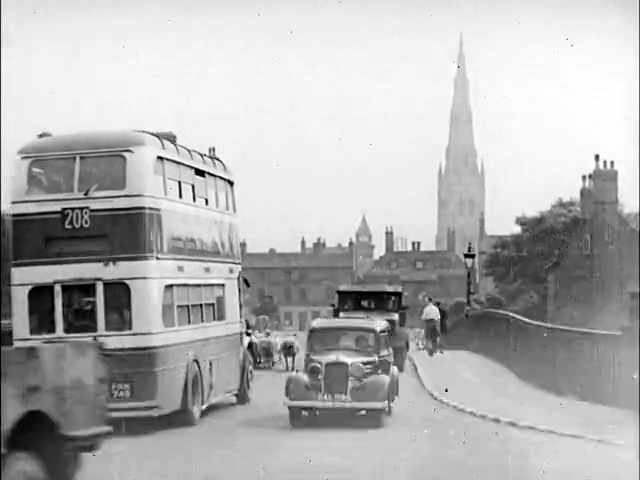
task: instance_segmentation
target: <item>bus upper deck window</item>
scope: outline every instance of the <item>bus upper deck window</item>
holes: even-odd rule
[[[62,285],[63,309],[63,319],[64,333],[93,333],[97,331],[96,301],[95,300],[96,291],[95,284],[90,284],[68,285]]]
[[[27,177],[27,195],[38,195],[49,194],[72,193],[74,190],[74,180],[75,158],[71,157],[66,157],[62,158],[58,158],[38,159],[32,160],[29,166]]]
[[[78,192],[82,193],[93,187],[94,191],[107,190],[123,190],[125,187],[125,158],[120,155],[105,155],[101,156],[80,157],[78,181]]]
[[[54,304],[54,300],[53,285],[46,286],[38,286],[31,288],[28,294],[29,330],[31,335],[42,335],[55,333]]]
[[[132,329],[131,314],[130,289],[126,283],[120,282],[104,283],[105,327],[106,331],[127,331]]]

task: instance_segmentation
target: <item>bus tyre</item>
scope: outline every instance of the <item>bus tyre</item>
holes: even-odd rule
[[[202,414],[202,386],[201,377],[199,369],[195,363],[191,363],[188,368],[187,373],[187,377],[185,386],[183,412],[183,420],[186,425],[193,426],[197,424]]]
[[[392,405],[393,399],[391,391],[389,390],[388,394],[387,403],[386,413],[388,416],[392,416],[393,412],[393,407]]]
[[[19,451],[12,451],[5,455],[2,461],[2,467],[1,476],[3,480],[49,480],[44,464],[38,456],[33,452]]]
[[[303,417],[301,408],[290,407],[288,411],[289,411],[289,422],[291,427],[296,428],[303,426]]]
[[[240,385],[236,398],[238,405],[244,405],[250,402],[251,376],[252,377],[250,362],[246,362],[244,367]]]

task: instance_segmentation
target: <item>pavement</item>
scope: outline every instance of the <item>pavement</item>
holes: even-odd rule
[[[454,350],[429,357],[425,351],[415,351],[411,353],[411,359],[426,389],[439,402],[468,414],[517,427],[600,442],[631,446],[637,450],[638,442],[638,413],[630,411],[586,402],[573,398],[560,396],[547,392],[525,382],[504,366],[483,356],[471,352]]]
[[[387,418],[383,428],[375,429],[369,423],[346,417],[329,417],[319,424],[299,429],[291,429],[283,402],[286,374],[280,365],[273,370],[256,371],[251,403],[238,407],[233,400],[207,411],[197,426],[179,427],[166,420],[129,422],[126,434],[118,434],[107,440],[99,451],[84,456],[79,480],[215,480],[220,479],[281,480],[433,479],[519,480],[592,479],[630,480],[638,478],[638,456],[632,449],[571,438],[565,438],[489,422],[444,406],[428,395],[414,370],[408,367],[401,376],[400,395],[392,417]]]

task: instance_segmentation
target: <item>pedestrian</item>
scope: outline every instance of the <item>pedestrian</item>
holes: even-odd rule
[[[439,311],[440,317],[440,329],[442,336],[446,336],[448,331],[447,321],[448,315],[447,311],[446,306],[439,301],[438,300],[435,304]]]
[[[403,372],[406,361],[407,354],[409,350],[409,333],[407,329],[397,321],[390,321],[391,327],[391,345],[393,352],[394,363],[400,372]]]
[[[440,347],[440,334],[439,330],[440,322],[440,314],[438,308],[434,305],[431,297],[427,297],[426,303],[421,316],[421,320],[424,321],[425,337],[425,341],[431,345],[428,351],[431,357],[436,349],[442,353],[443,353]]]

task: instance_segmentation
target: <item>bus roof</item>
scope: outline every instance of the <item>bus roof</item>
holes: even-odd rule
[[[381,331],[390,328],[388,322],[385,320],[367,317],[341,317],[339,318],[317,318],[311,322],[310,329],[350,328],[361,329],[368,329],[377,331]]]
[[[112,131],[95,131],[47,136],[33,140],[22,147],[17,153],[22,157],[28,157],[55,154],[96,151],[123,150],[144,146],[154,147],[169,154],[174,157],[211,168],[224,171],[229,176],[230,171],[224,162],[217,157],[213,157],[171,141],[159,134],[147,131],[127,130],[114,130]]]
[[[395,293],[399,294],[403,293],[402,286],[397,285],[377,284],[368,284],[364,285],[340,285],[336,292],[360,292],[383,293]]]

